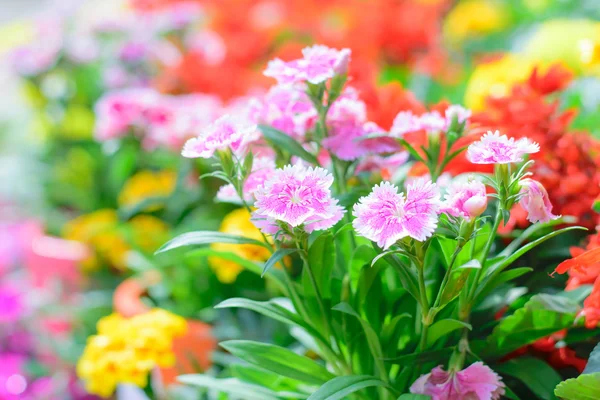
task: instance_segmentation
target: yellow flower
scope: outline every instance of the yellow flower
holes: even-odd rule
[[[223,220],[220,229],[221,232],[263,241],[263,238],[259,230],[250,220],[250,213],[244,209],[237,209],[228,214]],[[214,250],[222,252],[230,252],[251,261],[266,261],[270,255],[269,250],[261,246],[248,244],[226,244],[216,243],[211,246]],[[209,261],[219,281],[226,283],[230,283],[234,282],[239,274],[244,268],[235,262],[215,257],[211,257]]]
[[[88,245],[93,249],[95,254],[82,263],[84,270],[91,271],[100,267],[102,261],[106,261],[111,266],[120,270],[127,270],[127,256],[132,247],[151,254],[156,249],[168,239],[169,226],[156,217],[145,215],[139,215],[124,223],[119,222],[117,212],[111,209],[104,209],[77,218],[69,222],[65,227],[63,236],[67,239],[81,242]]]
[[[84,381],[89,392],[103,397],[110,397],[119,383],[129,383],[144,388],[148,382],[148,375],[155,366],[168,367],[175,364],[175,356],[173,352],[173,338],[186,334],[187,322],[181,317],[161,309],[154,309],[146,313],[138,315],[128,319],[117,314],[113,314],[103,318],[97,324],[98,334],[89,338],[85,349],[77,364],[77,374]]]
[[[564,63],[576,73],[600,76],[600,23],[589,20],[556,19],[544,22],[528,41],[523,51],[524,57],[530,61],[551,63],[560,62]]]
[[[495,97],[502,97],[510,93],[511,88],[517,83],[525,81],[530,76],[535,64],[518,56],[508,54],[499,59],[479,65],[474,70],[468,82],[465,94],[465,102],[468,107],[474,110],[482,110],[485,105],[485,100],[488,96]]]
[[[506,8],[504,4],[498,1],[482,0],[469,0],[459,2],[449,13],[446,18],[444,24],[444,33],[446,38],[452,43],[457,44],[468,39],[500,31],[508,25],[509,21],[509,16]]]
[[[175,172],[171,171],[160,171],[156,172],[150,171],[141,171],[130,178],[125,184],[118,198],[119,205],[122,207],[131,207],[136,205],[145,200],[170,196],[175,188],[177,176]],[[146,211],[159,210],[160,206],[154,204],[145,208]]]

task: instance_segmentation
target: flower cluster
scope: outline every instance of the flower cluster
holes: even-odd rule
[[[171,367],[175,362],[173,351],[173,340],[177,337],[183,335],[186,330],[186,321],[182,318],[161,309],[154,309],[144,314],[138,315],[128,319],[116,314],[105,317],[98,322],[98,334],[89,338],[84,352],[77,365],[77,372],[80,378],[84,380],[88,391],[103,397],[110,397],[119,383],[129,383],[143,388],[147,385],[148,375],[151,370],[156,367]]]
[[[97,140],[102,141],[124,137],[128,134],[140,135],[144,146],[149,149],[159,146],[177,150],[188,139],[193,136],[222,113],[222,106],[220,101],[213,97],[199,94],[178,96],[162,95],[152,89],[127,89],[107,93],[96,105],[96,112],[97,118],[95,132]]]
[[[471,111],[459,105],[452,105],[446,109],[444,116],[438,111],[427,112],[420,115],[416,115],[410,111],[403,111],[397,114],[395,118],[390,132],[393,137],[402,137],[408,133],[422,131],[433,133],[445,132],[450,128],[454,120],[459,124],[465,124],[471,116]]]

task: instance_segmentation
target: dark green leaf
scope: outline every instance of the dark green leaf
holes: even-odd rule
[[[551,367],[545,362],[537,358],[525,357],[521,357],[499,364],[494,368],[497,372],[514,377],[521,381],[535,394],[541,399],[548,400],[555,399],[554,392],[554,388],[560,383],[561,379],[560,375]]]
[[[459,295],[468,280],[470,273],[474,270],[481,269],[481,265],[478,260],[474,259],[458,267],[453,267],[451,273],[450,278],[446,286],[442,292],[440,304],[440,308],[447,304]]]
[[[269,344],[259,342],[242,340],[231,340],[229,341],[221,342],[220,346],[239,358],[253,365],[287,377],[311,384],[322,384],[335,376],[321,365],[306,357],[297,354],[285,348]]]
[[[422,352],[413,353],[393,358],[385,359],[383,360],[393,364],[397,364],[403,366],[407,366],[415,364],[421,364],[432,361],[440,362],[450,356],[454,350],[454,347],[448,347],[446,348]]]
[[[590,355],[586,366],[582,374],[600,373],[600,343],[598,343],[593,350]]]
[[[320,236],[313,242],[308,251],[308,261],[315,277],[316,282],[322,298],[327,299],[331,298],[331,274],[336,261],[336,253],[335,244],[332,234],[328,233]],[[312,289],[312,286],[308,286]]]

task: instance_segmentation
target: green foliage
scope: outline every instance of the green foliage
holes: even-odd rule
[[[360,390],[369,387],[373,387],[377,386],[382,387],[389,387],[386,383],[372,376],[360,375],[352,375],[350,376],[343,376],[337,377],[329,381],[322,386],[307,399],[310,400],[337,400],[346,399],[347,396]]]

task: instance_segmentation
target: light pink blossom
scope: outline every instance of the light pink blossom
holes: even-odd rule
[[[186,142],[182,151],[182,155],[187,158],[208,158],[212,157],[215,151],[229,149],[236,154],[241,153],[249,142],[256,137],[257,127],[245,121],[235,118],[230,115],[224,115],[208,126],[202,129],[198,137],[190,139]]]
[[[472,114],[471,110],[465,108],[459,105],[452,105],[447,108],[445,112],[445,116],[448,126],[452,123],[453,119],[456,117],[459,124],[466,123]]]
[[[470,220],[482,214],[485,210],[487,206],[487,201],[486,188],[484,184],[474,179],[470,179],[466,181],[456,181],[451,184],[448,189],[445,198],[441,211],[455,217],[461,217],[467,220]]]
[[[267,179],[271,177],[276,168],[275,162],[272,158],[262,157],[254,160],[252,171],[244,183],[243,192],[244,200],[251,205],[254,201],[254,194],[257,189],[264,184]],[[221,187],[217,193],[216,200],[223,202],[235,203],[238,204],[242,202],[235,188],[232,184],[228,184]]]
[[[338,50],[329,48],[323,45],[313,45],[302,50],[303,58],[287,62],[277,59],[270,61],[263,75],[275,78],[281,84],[294,84],[307,81],[313,84],[319,84],[339,74],[346,74],[351,52],[349,49]]]
[[[257,123],[271,126],[293,137],[298,140],[304,139],[306,132],[313,129],[317,118],[317,112],[305,92],[294,87],[278,85],[271,88],[267,94],[261,99],[255,98],[251,100],[249,108],[250,118]]]
[[[480,362],[476,362],[463,370],[455,373],[447,372],[438,366],[429,373],[422,376],[416,380],[410,388],[411,393],[431,396],[431,400],[458,400],[473,399],[498,400],[505,393],[504,384],[499,376],[487,366]]]
[[[331,195],[330,187],[334,181],[332,175],[323,168],[308,168],[301,165],[288,166],[275,170],[271,177],[255,192],[256,202],[255,218],[261,218],[275,220],[279,223],[285,223],[292,227],[297,227],[304,224],[304,229],[308,232],[315,230],[328,229],[340,220],[343,214],[343,210]]]
[[[398,152],[386,157],[378,154],[368,155],[361,159],[356,169],[356,173],[363,172],[380,172],[384,180],[388,180],[392,178],[396,172],[401,166],[405,165],[409,158],[409,152]]]
[[[365,103],[360,100],[350,97],[342,97],[333,104],[327,117],[328,131],[328,137],[322,141],[323,146],[330,151],[337,157],[343,160],[351,161],[368,154],[377,154],[393,152],[399,150],[399,146],[392,137],[373,138],[365,139],[365,136],[377,134],[384,135],[385,131],[376,124],[367,120]]]
[[[539,150],[539,145],[526,138],[522,138],[516,141],[512,138],[509,139],[506,135],[500,135],[499,131],[492,132],[488,131],[479,141],[471,144],[467,151],[467,157],[473,164],[500,164],[515,163],[523,161],[523,156],[527,154],[537,153]]]
[[[442,116],[439,112],[435,111],[423,114],[418,116],[409,111],[402,111],[395,118],[390,132],[392,136],[400,138],[407,133],[415,132],[424,130],[429,133],[445,131],[448,127],[448,123],[445,117]]]
[[[542,222],[542,223],[559,218],[559,216],[552,214],[552,210],[553,206],[550,202],[547,191],[539,181],[527,178],[521,181],[520,202],[521,206],[528,212],[528,220],[533,223]]]
[[[374,187],[373,191],[367,197],[362,197],[354,207],[353,214],[356,218],[353,222],[354,229],[361,235],[375,242],[384,249],[388,248],[399,240],[407,236],[419,241],[423,241],[433,234],[438,222],[438,213],[440,206],[439,193],[435,184],[430,181],[421,179],[408,186],[406,196],[402,193],[398,193],[397,187],[389,182],[384,182]]]

